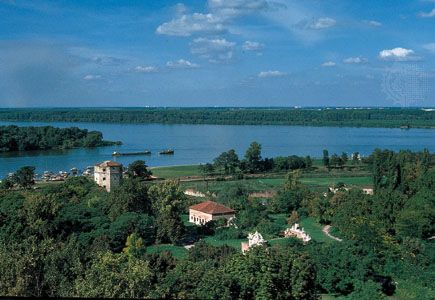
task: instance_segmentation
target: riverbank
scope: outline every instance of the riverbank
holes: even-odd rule
[[[236,107],[232,108],[225,107],[217,108],[183,108],[172,107],[168,108],[66,108],[0,109],[0,120],[5,121],[56,122],[82,122],[128,124],[196,124],[219,125],[269,125],[333,127],[367,127],[390,128],[435,128],[435,111],[429,109],[415,108],[336,107],[328,108],[323,107],[303,108],[287,108],[283,107],[267,108]]]

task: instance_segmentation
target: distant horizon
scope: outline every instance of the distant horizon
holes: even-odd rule
[[[203,108],[216,109],[223,109],[227,108],[232,109],[242,108],[251,109],[319,109],[385,109],[435,109],[435,105],[433,106],[410,106],[406,107],[398,106],[358,106],[350,105],[348,106],[39,106],[17,107],[0,107],[0,109],[67,109],[135,109],[158,108],[169,109],[173,108],[178,109]]]

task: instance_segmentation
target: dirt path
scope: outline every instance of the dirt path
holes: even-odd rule
[[[327,226],[324,226],[322,230],[324,234],[333,239],[340,242],[343,240],[339,238],[331,235],[330,232],[331,226],[329,225],[325,225]]]

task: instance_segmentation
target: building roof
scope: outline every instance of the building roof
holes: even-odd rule
[[[208,201],[203,202],[189,207],[190,209],[198,211],[209,214],[228,214],[236,212],[234,210],[216,202],[208,200]]]
[[[105,161],[103,162],[98,164],[95,166],[104,167],[120,167],[123,165],[117,162],[111,161]]]

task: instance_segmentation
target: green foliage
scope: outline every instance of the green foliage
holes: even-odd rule
[[[127,253],[114,254],[109,252],[99,254],[92,262],[90,266],[85,272],[84,276],[77,279],[75,286],[75,292],[78,297],[86,297],[125,298],[140,298],[149,297],[152,277],[152,273],[146,260],[132,256]]]
[[[177,181],[169,181],[152,186],[149,191],[152,202],[152,207],[153,211],[156,216],[156,223],[157,229],[156,238],[159,243],[164,243],[168,242],[177,243],[182,239],[184,231],[184,225],[181,219],[182,207],[182,203],[186,198]]]
[[[22,188],[30,188],[34,183],[34,175],[35,167],[31,166],[24,166],[17,170],[12,176],[11,181],[15,184]]]
[[[108,205],[110,218],[114,219],[121,214],[128,212],[147,213],[151,212],[151,202],[150,197],[148,194],[148,187],[144,183],[139,180],[135,179],[127,179],[122,181],[121,185],[117,187],[110,193]]]
[[[147,170],[147,166],[143,160],[137,160],[128,165],[127,174],[128,174],[130,178],[138,178],[145,179],[149,177],[152,173],[151,171]]]
[[[85,108],[25,109],[0,109],[0,120],[11,121],[70,122],[128,123],[136,123],[151,124],[155,123],[168,124],[211,124],[234,125],[294,125],[317,126],[398,127],[408,124],[412,127],[425,127],[429,128],[435,126],[435,113],[431,111],[425,111],[415,108],[364,109],[352,110],[330,109],[313,109],[309,108],[303,109],[281,108],[195,108],[127,108],[123,109],[117,108],[110,109],[90,108]]]
[[[213,167],[218,170],[220,170],[224,174],[235,174],[238,169],[240,166],[240,162],[235,150],[232,149],[227,152],[224,152],[214,159],[213,163]]]
[[[120,142],[115,142],[103,141],[102,133],[97,131],[89,131],[86,129],[80,129],[76,127],[64,128],[56,128],[51,126],[35,127],[20,127],[13,125],[8,126],[0,126],[0,152],[18,151],[39,150],[58,149],[60,148],[65,149],[77,147],[96,147],[116,144],[120,144]]]

